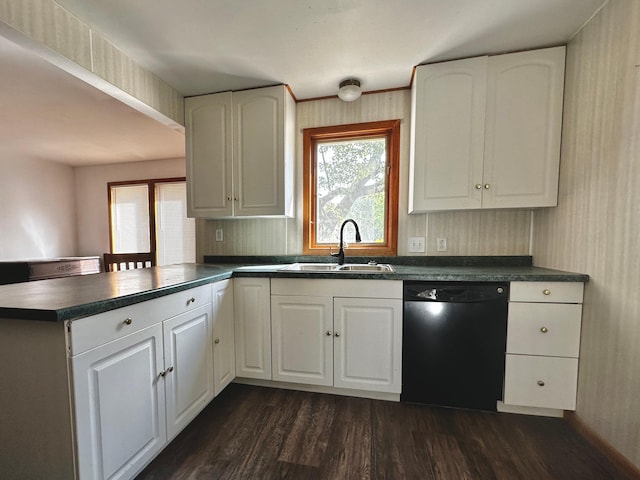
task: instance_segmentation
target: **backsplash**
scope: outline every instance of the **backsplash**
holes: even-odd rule
[[[302,128],[395,119],[401,119],[400,188],[398,230],[398,256],[413,255],[473,256],[482,255],[530,255],[531,210],[500,210],[445,212],[408,215],[408,183],[410,127],[410,90],[404,90],[363,95],[357,102],[348,103],[332,98],[298,103],[296,109],[296,131],[298,135],[296,150],[296,195],[297,201],[295,218],[261,218],[218,220],[199,220],[197,224],[197,257],[200,262],[205,255],[302,255],[302,204],[300,200],[302,180]],[[426,253],[409,253],[407,248],[408,238],[413,236],[426,237]],[[437,252],[437,238],[447,238],[447,251]],[[217,243],[215,234],[218,229],[223,230],[223,241]]]

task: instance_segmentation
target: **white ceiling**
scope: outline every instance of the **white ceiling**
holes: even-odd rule
[[[129,107],[42,59],[24,48],[0,37],[0,157],[8,160],[26,158],[49,160],[73,166],[184,157],[184,136]]]
[[[359,78],[365,91],[409,86],[413,66],[422,63],[564,44],[607,0],[245,0],[56,0],[62,6],[99,31],[126,53],[186,96],[282,83],[288,84],[298,100],[336,94],[338,82],[346,78]],[[0,111],[0,153],[24,150],[29,154],[74,165],[184,156],[183,135],[165,127],[41,61],[32,60],[8,41],[0,41]]]

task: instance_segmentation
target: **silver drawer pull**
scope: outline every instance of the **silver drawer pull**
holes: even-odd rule
[[[543,293],[546,297],[547,296],[551,294],[551,290],[547,289],[545,289],[544,291],[543,289]]]
[[[337,331],[334,335],[336,336],[334,337],[340,337],[340,333],[338,332]]]
[[[548,328],[543,326],[543,327],[540,328],[540,330],[542,333],[546,333],[548,332]]]
[[[333,335],[332,331],[327,331],[326,334],[327,336],[331,336]]]
[[[124,325],[131,325],[133,321],[132,318],[126,318],[123,322]]]
[[[484,187],[484,189],[490,189],[490,184],[485,184]]]
[[[217,337],[214,341],[215,344],[219,344],[220,343],[220,339],[218,338]]]
[[[482,184],[477,184],[476,183],[475,188],[479,190],[482,189]]]
[[[196,299],[193,297],[192,297],[187,300],[187,306],[192,303],[195,303]]]
[[[545,386],[545,382],[541,380],[538,380],[537,383],[537,385],[541,387]]]

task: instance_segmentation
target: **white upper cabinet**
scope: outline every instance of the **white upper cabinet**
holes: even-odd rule
[[[417,67],[412,94],[412,131],[409,208],[410,212],[445,209],[472,209],[481,207],[481,192],[475,191],[475,184],[482,178],[484,149],[485,98],[487,73],[487,56],[471,59]]]
[[[413,91],[411,171],[409,206],[410,213],[444,210],[491,208],[527,208],[556,206],[557,196],[564,76],[565,46],[547,49],[456,61],[417,67]]]
[[[232,159],[232,118],[231,91],[217,94],[195,97],[185,99],[188,214],[191,217],[231,216],[233,212]]]
[[[188,214],[193,217],[216,218],[240,216],[291,216],[293,212],[293,166],[295,143],[295,103],[284,85],[236,92],[226,92],[189,98],[185,99],[188,206]]]

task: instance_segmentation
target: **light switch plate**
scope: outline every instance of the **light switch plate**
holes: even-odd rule
[[[408,253],[425,253],[425,237],[409,237],[408,242]]]
[[[216,229],[215,234],[216,242],[222,242],[223,240],[223,230],[221,229]]]

